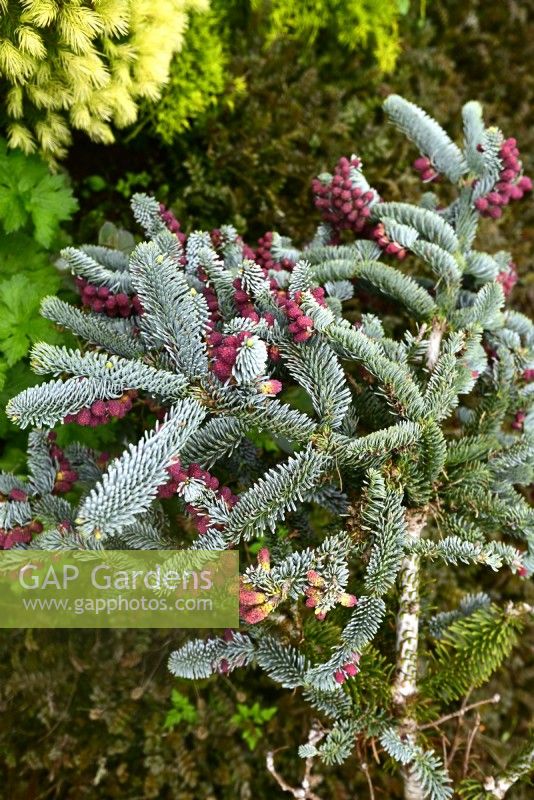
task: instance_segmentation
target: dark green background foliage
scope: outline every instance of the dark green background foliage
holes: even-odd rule
[[[363,157],[368,178],[388,199],[411,199],[419,193],[419,181],[410,164],[417,155],[405,140],[383,125],[382,99],[392,91],[416,101],[453,133],[462,103],[473,98],[484,102],[486,117],[518,140],[527,174],[534,175],[534,2],[452,0],[429,3],[424,18],[415,2],[400,23],[402,51],[395,71],[388,75],[381,74],[370,52],[341,50],[332,38],[322,38],[306,53],[294,40],[275,41],[267,47],[257,32],[257,18],[245,11],[245,4],[233,2],[224,86],[217,99],[172,141],[158,133],[153,110],[147,108],[140,127],[107,149],[77,138],[66,165],[81,208],[65,229],[75,242],[93,241],[104,220],[130,227],[129,196],[138,189],[151,191],[172,207],[185,229],[217,227],[231,221],[251,244],[267,230],[275,229],[301,242],[311,235],[318,221],[310,197],[310,178],[354,151]],[[12,800],[104,798],[195,800],[258,800],[284,797],[264,769],[266,748],[281,748],[276,762],[287,781],[298,783],[303,764],[295,755],[296,745],[305,740],[311,719],[305,704],[248,673],[193,684],[173,681],[166,669],[167,654],[182,641],[180,632],[66,632],[4,633],[0,637],[0,797]],[[501,693],[501,704],[482,708],[482,726],[473,749],[473,761],[487,774],[505,763],[509,746],[521,740],[534,713],[534,639],[524,634],[518,647],[485,687],[474,692],[470,701]],[[513,298],[514,305],[528,309],[534,299],[534,277],[527,275],[534,223],[532,201],[510,207],[499,224],[488,223],[486,249],[512,248],[521,276]],[[428,584],[423,601],[429,609],[448,607],[470,590],[467,575],[479,586],[513,600],[519,580],[462,570],[461,585]],[[372,760],[372,753],[357,754],[338,769],[323,769],[319,795],[344,800],[370,796],[357,756]],[[258,745],[251,752],[233,718],[240,703],[250,706],[257,701],[263,709],[278,705],[278,713],[263,725]],[[173,687],[183,693],[197,712],[197,720],[165,727]],[[400,786],[384,762],[375,788],[377,798],[399,798]],[[15,394],[31,377],[26,363],[17,359],[4,393]],[[47,268],[52,292],[61,285],[28,228],[19,235],[33,237],[26,252],[35,253],[35,263]],[[381,691],[384,666],[375,658],[368,666],[370,694]],[[21,441],[0,427],[7,444],[4,466],[17,463]],[[453,771],[458,778],[472,715],[460,729],[460,747]],[[329,630],[319,627],[307,632],[311,648],[324,646]],[[509,794],[511,800],[532,798],[533,786],[517,785]],[[31,274],[29,263],[6,274]],[[379,636],[394,637],[392,619]],[[452,741],[456,733],[455,721],[444,729]],[[59,230],[51,246],[62,244]]]

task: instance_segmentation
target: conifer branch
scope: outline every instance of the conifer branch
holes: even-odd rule
[[[504,772],[500,776],[496,777],[491,776],[484,779],[483,784],[484,789],[490,794],[490,797],[502,800],[506,795],[511,787],[519,780],[534,770],[534,737],[531,733],[527,742],[520,752],[511,762]]]

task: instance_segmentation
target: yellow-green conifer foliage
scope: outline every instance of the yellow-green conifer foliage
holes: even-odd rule
[[[188,12],[206,9],[209,0],[19,0],[0,0],[0,76],[8,143],[29,153],[39,149],[50,161],[64,156],[71,139],[71,128],[82,129],[95,141],[109,143],[113,141],[112,126],[125,127],[136,120],[138,99],[145,98],[152,101],[158,99],[162,85],[168,80],[171,58],[181,48],[188,21]]]
[[[252,96],[257,90],[251,83],[251,73],[257,63],[259,49],[268,60],[273,45],[292,41],[299,66],[319,67],[324,75],[343,74],[345,64],[347,69],[353,55],[357,54],[373,63],[378,74],[392,73],[401,51],[400,20],[410,9],[410,0],[210,0],[210,13],[193,15],[187,32],[183,54],[172,62],[170,78],[159,102],[146,104],[145,121],[150,121],[153,129],[166,145],[171,144],[210,109],[220,103],[224,109],[232,109],[248,91]],[[278,56],[272,55],[274,72],[279,68]],[[420,17],[424,16],[424,0],[419,0]]]
[[[239,90],[238,81],[229,79],[228,70],[230,55],[228,38],[231,34],[225,24],[225,2],[229,4],[235,0],[211,0],[209,13],[192,14],[187,32],[183,50],[178,58],[173,59],[170,72],[170,78],[165,87],[159,102],[146,104],[147,115],[151,120],[155,131],[165,144],[171,144],[175,138],[191,127],[191,123],[217,104],[227,86],[230,90],[228,94],[230,98]]]
[[[314,44],[322,35],[328,42],[336,41],[342,47],[354,52],[370,48],[380,70],[384,73],[392,73],[400,52],[400,42],[398,26],[399,17],[407,12],[410,4],[409,0],[251,0],[253,9],[268,15],[268,29],[267,42],[272,41],[281,36],[292,38],[307,46]]]

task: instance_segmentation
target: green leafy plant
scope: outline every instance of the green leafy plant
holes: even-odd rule
[[[171,707],[166,716],[164,723],[164,728],[171,729],[177,726],[181,723],[185,723],[188,725],[193,725],[197,722],[198,716],[196,709],[185,695],[176,689],[173,689],[171,696]]]
[[[0,397],[5,398],[3,386],[30,385],[34,380],[28,366],[23,363],[32,345],[41,340],[59,344],[63,337],[49,324],[35,316],[45,295],[58,292],[62,284],[61,274],[52,263],[53,253],[68,241],[60,225],[71,219],[78,206],[66,176],[62,174],[51,174],[47,165],[37,156],[27,156],[20,151],[8,149],[5,141],[0,140],[0,226],[3,230],[0,246]],[[0,413],[0,436],[5,439],[10,436],[15,445],[15,431],[9,424],[2,409]],[[2,463],[6,466],[12,465],[10,456],[5,450]],[[13,455],[17,460],[21,451],[15,446]],[[9,450],[11,445],[4,441],[4,447]]]
[[[60,223],[70,219],[78,205],[63,174],[51,174],[46,165],[38,157],[29,157],[20,151],[8,151],[6,142],[0,140],[0,221],[7,234],[22,230],[31,232],[36,242],[44,248],[49,248],[57,238]]]
[[[0,282],[0,348],[6,366],[10,367],[26,356],[32,344],[41,340],[59,343],[60,337],[45,320],[34,320],[30,315],[39,309],[42,298],[51,291],[56,292],[59,287],[59,280],[54,275],[32,276],[20,273]]]
[[[240,732],[241,738],[244,740],[251,751],[255,750],[263,735],[263,726],[274,717],[278,710],[276,707],[265,708],[261,708],[259,703],[256,702],[250,706],[240,703],[237,704],[237,711],[231,718],[231,722],[237,727]]]
[[[6,366],[12,366],[26,355],[31,344],[43,338],[57,341],[58,337],[47,324],[35,326],[33,314],[45,294],[58,291],[60,284],[59,273],[52,267],[47,250],[61,244],[60,224],[71,218],[78,205],[64,175],[51,175],[46,165],[37,157],[27,157],[20,151],[9,151],[5,142],[0,140],[0,223],[6,235],[1,245],[2,275],[4,279],[0,283],[0,350]]]

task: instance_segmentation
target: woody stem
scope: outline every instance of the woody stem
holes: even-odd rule
[[[413,700],[417,693],[417,664],[420,608],[419,603],[420,557],[415,554],[409,554],[403,560],[399,574],[399,585],[400,593],[396,627],[397,639],[397,648],[396,671],[392,690],[393,702],[400,720],[400,734],[410,742],[415,744],[417,723],[411,708]],[[426,521],[426,513],[416,512],[407,512],[407,522],[406,537],[408,545],[419,540]],[[409,768],[405,766],[403,770],[404,792],[404,800],[422,800],[424,796],[423,789]]]

